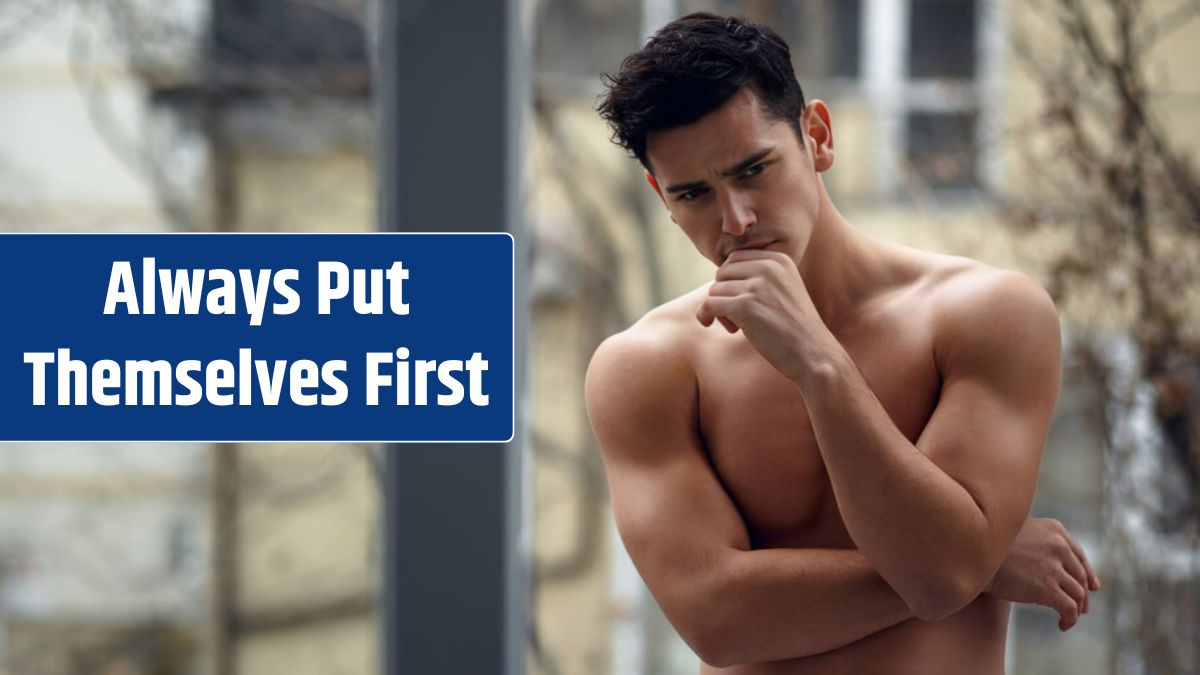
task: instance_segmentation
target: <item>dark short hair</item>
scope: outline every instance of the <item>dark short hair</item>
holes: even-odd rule
[[[773,117],[788,122],[800,137],[799,118],[805,107],[804,96],[793,69],[789,47],[783,39],[769,28],[743,18],[719,16],[702,12],[687,15],[664,26],[639,50],[624,59],[617,74],[604,76],[607,91],[596,109],[613,129],[612,140],[632,153],[648,170],[652,170],[646,156],[646,134],[690,124],[720,107],[744,87],[750,88]]]

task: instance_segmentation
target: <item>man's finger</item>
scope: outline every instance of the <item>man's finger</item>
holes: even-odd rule
[[[739,295],[749,292],[755,282],[750,279],[732,279],[728,280],[722,280],[711,283],[706,294],[710,297],[730,297]]]
[[[1081,558],[1081,551],[1077,543],[1069,535],[1065,535],[1065,539],[1069,548],[1064,554],[1063,567],[1078,583],[1082,588],[1086,588],[1090,587],[1090,580],[1084,560],[1087,558]]]
[[[767,268],[761,260],[757,260],[745,259],[747,260],[727,261],[719,267],[714,278],[719,282],[724,281],[747,279],[762,276]]]
[[[782,259],[789,259],[787,254],[777,251],[771,251],[760,249],[738,249],[729,253],[723,262],[723,265],[747,260]]]
[[[719,320],[730,333],[737,331],[737,323],[730,314],[738,308],[740,296],[729,297],[721,296],[709,296],[704,299],[696,311],[696,318],[705,327],[711,326],[714,320]]]
[[[1082,564],[1085,570],[1087,587],[1092,591],[1098,591],[1100,587],[1099,580],[1089,562],[1082,546],[1072,537],[1068,534],[1066,538],[1076,556]]]
[[[1062,590],[1059,588],[1052,601],[1051,608],[1060,613],[1059,629],[1064,632],[1074,626],[1078,618],[1078,607],[1075,601]]]
[[[1063,591],[1074,600],[1079,614],[1082,614],[1084,605],[1087,599],[1087,593],[1083,585],[1075,578],[1068,574],[1063,576],[1060,582],[1060,586]]]

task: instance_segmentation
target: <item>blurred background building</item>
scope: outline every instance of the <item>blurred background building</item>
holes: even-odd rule
[[[1200,671],[1200,533],[1197,332],[1200,194],[1194,166],[1200,129],[1200,2],[1179,0],[527,0],[522,10],[531,65],[524,180],[533,262],[527,271],[532,305],[529,421],[532,570],[528,671],[545,675],[668,675],[696,672],[697,662],[656,609],[614,533],[600,459],[583,411],[582,376],[595,345],[654,306],[710,280],[712,267],[693,251],[593,110],[602,80],[659,25],[693,10],[741,13],[770,25],[788,39],[806,96],[827,101],[832,112],[838,159],[825,184],[850,222],[889,239],[1026,271],[1056,293],[1072,354],[1042,470],[1034,514],[1061,519],[1084,545],[1107,585],[1076,629],[1061,635],[1049,609],[1020,607],[1012,615],[1009,662],[1012,673],[1192,673]],[[8,445],[0,447],[0,673],[366,674],[379,672],[379,448],[342,445]],[[376,7],[361,0],[110,0],[93,3],[13,0],[0,6],[0,231],[365,231],[377,228],[371,51]]]

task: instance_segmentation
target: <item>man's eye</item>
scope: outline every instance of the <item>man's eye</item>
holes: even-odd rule
[[[750,167],[743,172],[742,177],[750,177],[756,175],[760,173],[765,169],[766,165],[765,163],[760,163]]]
[[[693,201],[703,195],[708,190],[705,188],[697,188],[680,194],[679,199],[681,201]]]

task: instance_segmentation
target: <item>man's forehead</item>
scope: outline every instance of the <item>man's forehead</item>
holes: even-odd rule
[[[791,133],[786,123],[772,115],[751,91],[743,89],[719,108],[690,124],[647,134],[646,151],[654,175],[661,180],[667,174],[721,171],[768,145],[773,145],[781,132]]]

